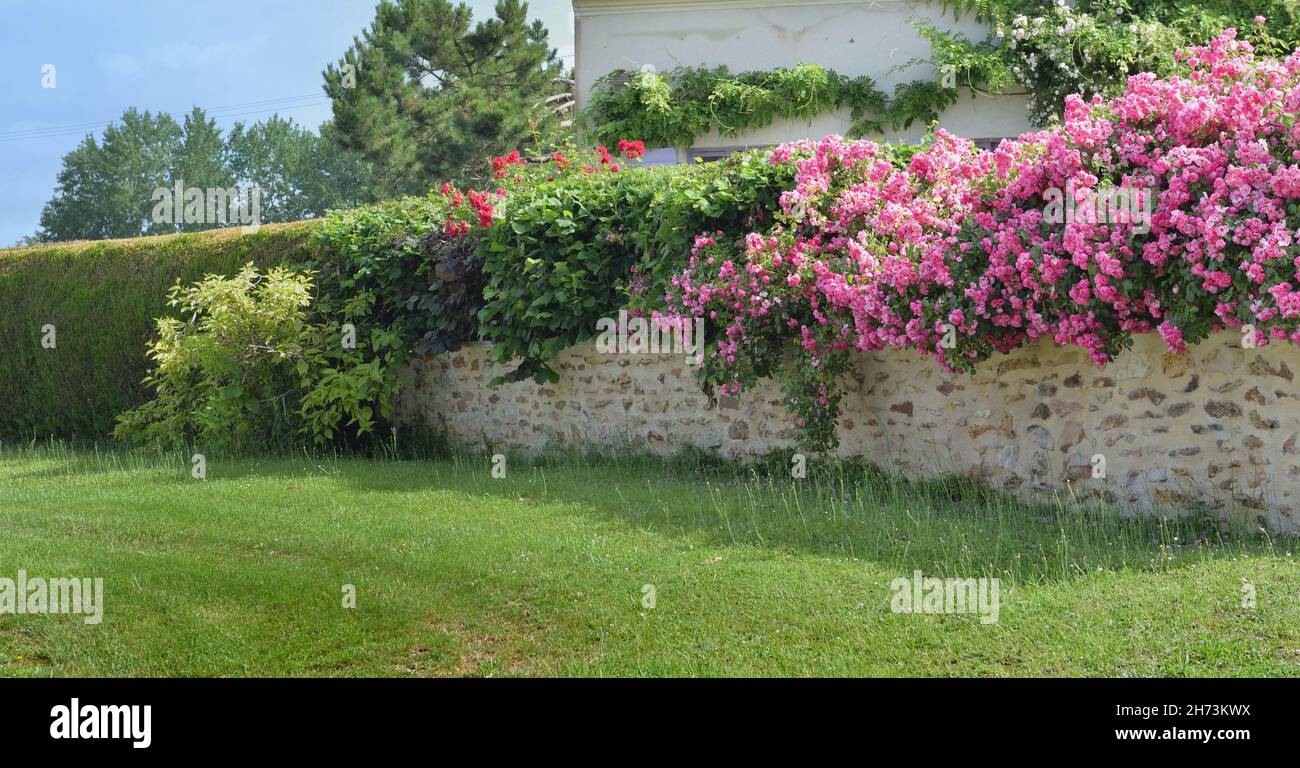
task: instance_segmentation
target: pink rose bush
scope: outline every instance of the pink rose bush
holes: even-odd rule
[[[1125,93],[1111,100],[1068,97],[1061,125],[1003,142],[990,152],[942,131],[904,163],[889,146],[832,137],[783,145],[772,152],[771,163],[796,165],[795,184],[783,196],[779,225],[735,243],[707,234],[698,237],[686,268],[673,277],[666,297],[670,313],[705,318],[711,337],[703,372],[707,384],[732,394],[771,374],[781,379],[806,445],[816,450],[834,447],[842,378],[854,353],[900,347],[916,349],[950,370],[969,371],[986,358],[1043,338],[1083,348],[1101,366],[1131,344],[1132,334],[1157,332],[1171,350],[1180,350],[1222,328],[1242,328],[1261,344],[1271,340],[1300,342],[1300,105],[1300,51],[1283,61],[1256,60],[1251,47],[1228,29],[1210,44],[1180,52],[1181,74],[1164,80],[1145,73],[1129,78]]]

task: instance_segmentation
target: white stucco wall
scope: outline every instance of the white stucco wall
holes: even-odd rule
[[[929,43],[918,35],[911,21],[926,17],[941,28],[958,30],[976,42],[987,36],[988,28],[968,15],[958,21],[943,13],[941,3],[916,0],[862,0],[858,2],[819,0],[574,0],[577,91],[579,106],[585,105],[595,81],[612,70],[650,64],[661,71],[680,66],[727,66],[734,72],[790,67],[801,63],[818,64],[849,76],[870,75],[887,94],[899,83],[936,78],[935,68],[927,62],[906,66],[915,59],[929,59]],[[969,138],[1012,137],[1030,129],[1026,114],[1027,98],[1022,93],[995,97],[964,98],[942,115],[941,126]],[[798,138],[818,138],[831,133],[846,133],[851,122],[846,114],[820,116],[811,122],[781,121],[762,129],[732,137],[706,136],[697,141],[696,147],[772,144]],[[910,129],[885,135],[889,139],[917,139],[927,127],[914,124]]]

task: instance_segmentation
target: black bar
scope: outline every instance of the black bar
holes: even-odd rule
[[[1029,680],[909,679],[818,681],[782,680],[507,680],[29,679],[0,681],[0,730],[8,749],[32,749],[39,755],[110,753],[128,759],[160,756],[238,757],[265,753],[265,744],[300,757],[401,749],[452,760],[451,746],[462,745],[484,756],[549,743],[532,757],[543,760],[561,739],[576,750],[612,738],[649,749],[700,741],[737,751],[791,745],[815,754],[836,744],[882,758],[897,748],[990,755],[1022,754],[1056,758],[1091,752],[1161,754],[1210,751],[1233,754],[1256,749],[1295,754],[1297,686],[1290,680]],[[88,705],[149,705],[149,747],[135,748],[131,739],[51,738],[58,706],[68,708],[75,697],[79,709]],[[1210,739],[1171,738],[1171,729],[1210,731]],[[1156,738],[1117,738],[1117,732],[1136,729]]]

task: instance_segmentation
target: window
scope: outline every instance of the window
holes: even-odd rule
[[[704,148],[693,148],[688,151],[688,162],[712,162],[723,159],[736,152],[751,149],[766,148],[771,145],[757,145],[751,146],[710,147]]]
[[[673,165],[677,164],[677,149],[670,147],[666,148],[658,148],[648,149],[643,157],[638,160],[636,164],[642,166],[650,166]]]

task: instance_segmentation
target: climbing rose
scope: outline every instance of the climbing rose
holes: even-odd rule
[[[1181,73],[1163,80],[1144,72],[1129,77],[1124,93],[1112,99],[1068,96],[1060,126],[1019,136],[987,151],[941,130],[904,163],[882,144],[831,137],[782,145],[770,154],[772,164],[794,164],[794,182],[780,197],[784,223],[736,243],[698,240],[685,268],[670,279],[667,312],[709,320],[710,344],[703,375],[730,394],[773,372],[786,382],[787,400],[810,446],[833,446],[840,382],[852,352],[906,347],[933,356],[945,368],[969,371],[989,357],[1044,338],[1083,349],[1101,366],[1127,347],[1132,334],[1158,332],[1169,349],[1177,352],[1222,328],[1253,327],[1259,343],[1300,338],[1300,183],[1300,51],[1281,61],[1257,60],[1250,45],[1228,29],[1209,44],[1180,52]]]

